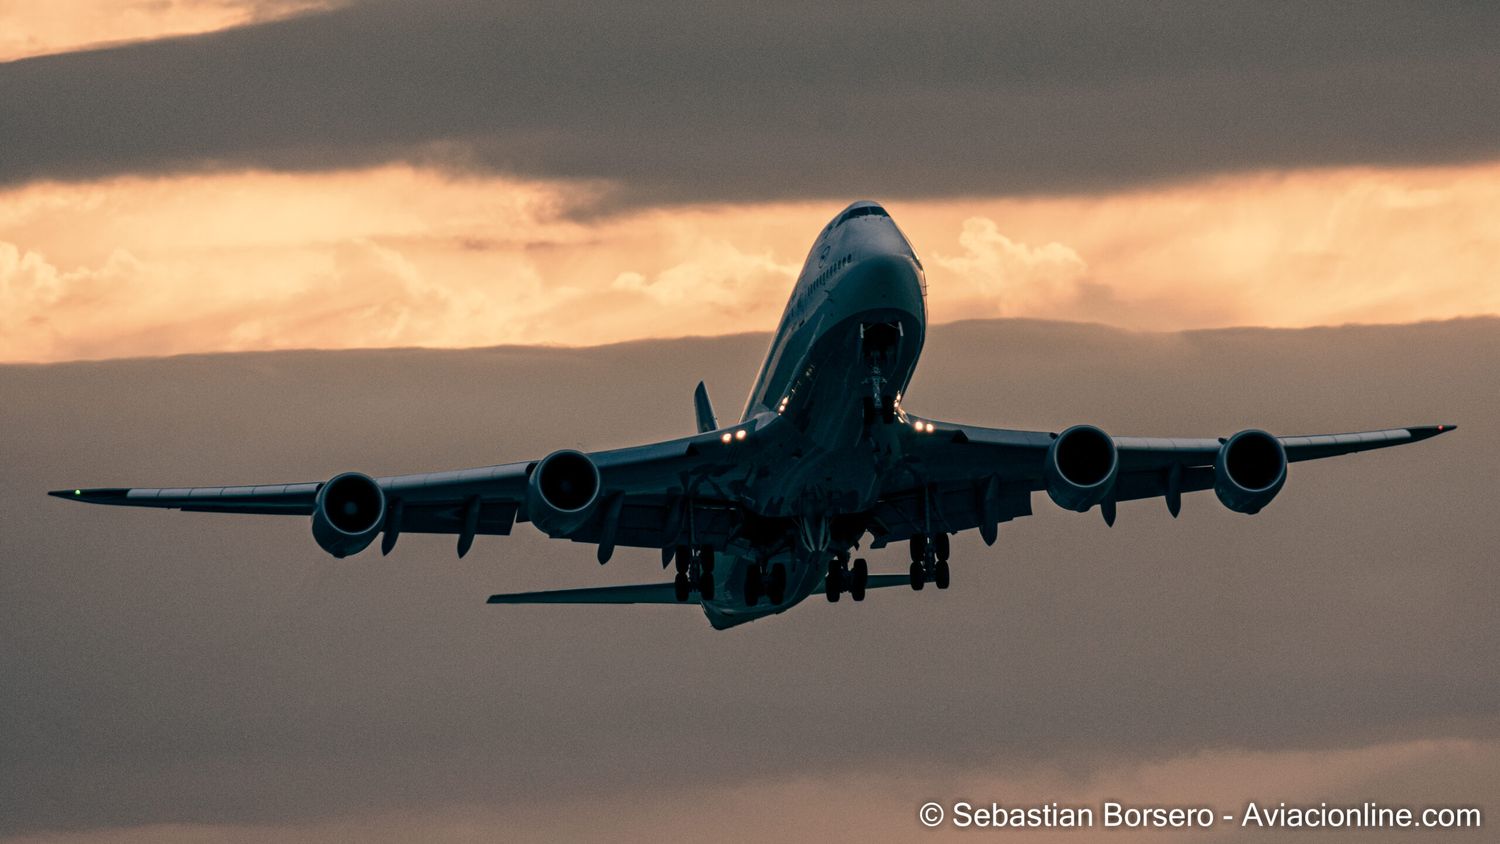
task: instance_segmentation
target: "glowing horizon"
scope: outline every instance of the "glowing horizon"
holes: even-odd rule
[[[248,172],[30,185],[0,193],[0,361],[29,362],[262,349],[415,346],[447,348],[509,344],[587,346],[642,339],[771,330],[816,231],[847,201],[725,204],[642,209],[599,218],[569,216],[583,189],[566,184],[444,174],[427,168],[392,166],[309,175]],[[1500,263],[1500,238],[1484,212],[1500,205],[1500,163],[1446,168],[1349,168],[1225,176],[1100,195],[886,202],[927,266],[932,323],[991,316],[1098,322],[1132,330],[1414,322],[1500,313],[1500,291],[1490,269]]]

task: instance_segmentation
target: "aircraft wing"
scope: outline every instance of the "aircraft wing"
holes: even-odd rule
[[[927,520],[950,533],[977,526],[991,543],[997,523],[1031,514],[1031,493],[1045,489],[1045,459],[1058,433],[996,429],[907,416],[899,431],[907,471],[883,491],[876,515],[874,548],[921,533]],[[1118,476],[1104,509],[1106,520],[1112,521],[1115,502],[1162,497],[1175,517],[1182,493],[1206,490],[1215,486],[1215,462],[1227,439],[1111,437],[1118,455]],[[1353,433],[1276,437],[1290,463],[1412,443],[1452,430],[1454,425],[1422,425]]]
[[[599,470],[603,493],[612,498],[598,507],[592,519],[571,535],[574,540],[599,544],[602,561],[616,545],[663,548],[675,542],[687,517],[684,500],[692,500],[695,533],[701,543],[725,539],[734,522],[731,503],[749,473],[774,458],[785,433],[774,414],[733,426],[673,440],[587,454]],[[468,549],[463,536],[509,534],[516,520],[525,520],[529,474],[539,461],[534,460],[460,470],[374,478],[386,498],[385,552],[401,532],[459,534],[461,553]],[[137,487],[79,488],[51,491],[52,496],[95,504],[174,509],[197,512],[310,516],[324,481],[287,484],[154,488]]]

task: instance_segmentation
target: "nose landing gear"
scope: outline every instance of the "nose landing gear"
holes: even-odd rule
[[[701,601],[713,601],[715,593],[715,580],[713,575],[715,555],[711,545],[696,546],[684,545],[677,547],[675,556],[677,573],[674,579],[675,598],[680,602],[686,602],[694,591],[698,592]]]

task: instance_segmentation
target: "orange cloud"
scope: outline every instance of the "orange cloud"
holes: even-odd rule
[[[316,174],[235,173],[62,185],[43,183],[0,193],[0,360],[47,360],[272,348],[531,343],[582,345],[659,336],[769,330],[815,232],[843,202],[658,208],[605,218],[577,218],[567,211],[592,198],[584,187],[489,178],[456,178],[404,165]],[[888,203],[927,265],[932,320],[1001,316],[1088,320],[1130,328],[1170,330],[1243,324],[1294,326],[1351,322],[1401,322],[1500,312],[1500,230],[1493,225],[1493,209],[1500,206],[1500,163],[1480,166],[1405,170],[1348,169],[1240,176],[1097,196]]]
[[[199,33],[261,22],[336,5],[335,0],[123,0],[31,0],[0,0],[0,62],[40,55],[141,40]]]

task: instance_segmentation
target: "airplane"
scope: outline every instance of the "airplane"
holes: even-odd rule
[[[672,582],[502,594],[488,598],[494,604],[676,604],[700,606],[712,628],[724,629],[785,611],[820,591],[833,603],[846,594],[857,603],[874,587],[949,588],[951,535],[976,528],[987,545],[995,543],[999,524],[1032,514],[1032,494],[1044,491],[1057,506],[1082,513],[1095,508],[1113,526],[1119,502],[1161,497],[1175,519],[1184,493],[1210,490],[1234,513],[1255,514],[1271,502],[1286,483],[1289,463],[1411,443],[1451,431],[1451,423],[1353,433],[1281,437],[1253,428],[1215,439],[1113,437],[1094,425],[1076,424],[1059,432],[1009,430],[948,422],[910,411],[902,402],[926,338],[927,290],[924,268],[907,238],[881,205],[859,200],[825,224],[811,248],[739,421],[721,427],[701,381],[694,395],[696,434],[663,442],[589,453],[565,448],[537,459],[469,469],[374,478],[351,470],[323,482],[191,488],[73,488],[48,494],[89,503],[214,512],[310,517],[315,543],[337,559],[360,553],[380,537],[381,554],[390,554],[402,533],[456,534],[458,557],[466,555],[478,535],[506,535],[524,521],[546,535],[594,545],[601,565],[621,546],[660,549],[662,568],[676,564]],[[871,551],[904,542],[910,554],[906,573],[875,574],[856,552],[864,545]]]

